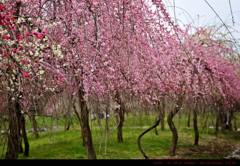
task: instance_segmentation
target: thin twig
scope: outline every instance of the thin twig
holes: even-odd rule
[[[232,11],[231,3],[230,0],[229,0],[229,4],[231,13],[233,25],[234,27],[234,23],[235,23]]]
[[[234,43],[233,43],[237,50],[237,46],[234,44],[238,44],[237,43],[235,39],[232,35],[232,34],[225,23],[223,21],[217,13],[207,1],[208,0],[205,0],[205,1],[208,5],[213,11],[223,24],[226,28],[228,32],[229,32],[231,36],[234,41]]]

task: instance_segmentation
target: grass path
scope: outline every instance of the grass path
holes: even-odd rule
[[[240,132],[231,132],[227,131],[226,136],[220,133],[217,140],[214,134],[214,129],[209,129],[207,135],[205,129],[200,136],[199,146],[194,146],[194,132],[192,127],[188,128],[182,125],[178,128],[178,132],[179,138],[176,153],[177,155],[173,157],[168,156],[168,152],[171,144],[172,134],[167,124],[165,130],[161,132],[160,127],[157,128],[158,132],[157,136],[153,130],[143,136],[142,141],[142,146],[147,155],[152,159],[222,159],[232,153],[236,148],[240,146]],[[117,143],[117,132],[113,124],[110,128],[111,133],[106,133],[100,128],[96,124],[92,124],[92,132],[94,148],[98,159],[145,159],[138,148],[137,141],[139,134],[152,124],[154,117],[147,118],[143,117],[142,120],[142,126],[137,122],[134,127],[131,118],[125,120],[123,131],[123,143]],[[81,132],[71,129],[68,131],[64,131],[64,124],[57,124],[63,127],[63,129],[55,131],[41,132],[39,134],[40,138],[36,140],[32,133],[28,133],[28,136],[30,147],[29,157],[27,158],[20,154],[19,155],[19,159],[87,159],[87,155],[85,149],[82,145]],[[77,129],[80,129],[79,124],[75,123],[71,124]],[[0,149],[1,155],[4,142],[3,140],[0,144]],[[28,123],[26,126],[30,128],[32,124]],[[46,126],[50,124],[46,119]],[[4,158],[6,147],[2,157]],[[4,136],[0,136],[1,141]],[[53,125],[57,125],[55,121]],[[198,129],[201,133],[201,128]]]

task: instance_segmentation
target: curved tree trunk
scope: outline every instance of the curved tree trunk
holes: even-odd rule
[[[88,159],[96,159],[96,156],[94,148],[92,141],[92,137],[90,128],[89,123],[89,110],[88,110],[86,102],[83,97],[84,95],[84,93],[82,89],[79,89],[79,103],[81,110],[81,117],[82,125],[83,143],[84,145],[87,153]]]
[[[160,119],[157,117],[155,124],[139,135],[137,142],[138,142],[138,146],[145,159],[149,159],[149,158],[144,151],[141,146],[140,140],[142,136],[154,128],[155,128],[159,125]]]
[[[182,102],[178,102],[180,103],[177,103],[177,105],[169,114],[167,120],[169,126],[172,132],[172,141],[169,153],[170,156],[175,156],[176,146],[177,148],[178,133],[176,128],[172,120],[173,118],[180,109],[182,105]]]

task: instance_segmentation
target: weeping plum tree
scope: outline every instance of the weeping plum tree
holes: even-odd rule
[[[28,114],[27,109],[28,95],[32,96],[36,95],[36,92],[44,92],[42,85],[46,85],[45,82],[51,84],[51,80],[43,79],[43,74],[46,68],[41,62],[44,58],[44,54],[53,52],[50,46],[50,50],[48,44],[51,43],[51,39],[46,43],[42,43],[44,36],[47,36],[45,31],[40,32],[40,33],[33,30],[30,35],[28,31],[33,29],[27,23],[21,12],[22,3],[19,1],[9,1],[4,4],[0,3],[0,10],[1,40],[0,56],[1,60],[0,70],[1,76],[2,91],[6,92],[8,95],[8,100],[4,101],[4,102],[8,103],[8,115],[9,127],[8,144],[6,156],[6,159],[16,159],[21,151],[20,147],[21,147],[20,143],[21,137],[24,137],[25,149],[24,155],[28,157],[29,151],[29,147],[25,129],[25,124],[23,114]],[[38,27],[35,20],[31,22],[34,26]],[[41,56],[38,57],[40,49],[45,51],[40,52]],[[22,136],[20,135],[20,129],[22,129]]]
[[[172,119],[176,113],[180,111],[182,105],[186,100],[195,99],[200,96],[212,103],[220,101],[225,105],[234,105],[239,99],[239,78],[235,72],[240,70],[238,64],[231,64],[226,58],[220,57],[224,53],[232,55],[223,44],[205,37],[209,44],[209,48],[202,44],[202,40],[195,41],[188,33],[188,28],[184,31],[172,22],[161,0],[152,0],[152,4],[156,6],[156,11],[152,11],[150,1],[134,0],[82,0],[50,0],[15,1],[9,0],[5,4],[1,4],[1,31],[3,43],[0,52],[2,60],[1,71],[4,76],[0,78],[6,86],[2,89],[8,93],[11,101],[6,101],[9,105],[10,136],[18,141],[19,133],[10,130],[18,127],[18,119],[13,118],[19,110],[16,105],[17,103],[27,110],[26,92],[33,98],[37,92],[41,95],[67,89],[73,96],[77,96],[81,111],[80,115],[83,141],[89,159],[96,159],[89,122],[89,109],[86,102],[95,101],[106,101],[110,104],[112,98],[118,98],[113,100],[123,112],[122,101],[132,96],[141,102],[147,102],[155,105],[154,101],[161,101],[162,97],[168,97],[176,103],[168,115],[168,123],[173,134],[172,143],[169,154],[174,156],[177,145],[178,135]],[[9,143],[7,157],[12,158],[17,158],[17,154],[19,142],[15,141],[14,146]],[[20,89],[23,94],[22,102],[16,98]],[[123,123],[119,123],[119,133],[121,133]],[[148,131],[157,126],[159,122],[158,120]],[[203,31],[199,30],[196,34],[203,35]],[[8,71],[12,71],[15,75],[14,78]],[[19,14],[14,14],[16,10]],[[14,155],[9,154],[14,151]],[[13,13],[8,13],[7,10]]]

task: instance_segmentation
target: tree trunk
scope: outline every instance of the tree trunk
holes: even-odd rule
[[[96,159],[96,156],[94,148],[92,141],[92,137],[90,128],[89,123],[89,110],[88,110],[86,102],[83,97],[84,95],[83,89],[79,89],[79,103],[81,110],[82,129],[83,139],[83,143],[84,143],[88,158],[89,159]]]
[[[157,125],[155,128],[155,134],[158,135],[157,129]],[[156,116],[155,123],[156,124],[159,118],[157,117]],[[160,120],[159,119],[159,121],[160,121]]]
[[[118,112],[119,118],[119,120],[117,116],[116,119],[117,117],[117,123],[118,125],[117,130],[117,134],[118,142],[122,143],[123,141],[122,131],[124,119],[124,110],[125,112],[124,104],[121,100],[121,97],[120,99],[118,92],[116,95],[116,100],[119,105],[120,105],[120,109],[118,108],[117,107],[116,112]]]
[[[35,136],[35,139],[38,139],[39,137],[38,131],[37,128],[37,123],[35,117],[35,112],[31,113],[34,114],[32,116],[33,128],[33,132]]]
[[[141,146],[141,144],[140,140],[142,136],[154,128],[155,128],[159,125],[160,119],[157,117],[154,125],[149,128],[145,131],[139,135],[137,142],[138,142],[138,146],[141,152],[145,158],[145,159],[149,159],[149,158],[144,151]]]
[[[22,140],[21,127],[21,115],[20,110],[18,114],[17,113],[18,119],[17,117],[18,122],[18,126],[19,126],[18,130],[20,139],[20,142],[19,145],[20,143],[19,147],[20,145],[19,149],[19,153],[23,153]]]
[[[190,127],[190,118],[191,114],[192,113],[188,112],[188,116],[187,127]]]
[[[165,101],[163,98],[162,105],[161,114],[160,118],[161,130],[163,131],[165,127],[164,121],[165,115]]]
[[[69,109],[66,116],[68,117],[66,117],[67,121],[67,126],[65,130],[67,130],[67,132],[70,128],[70,114]]]
[[[105,127],[107,132],[108,130],[109,132],[109,124],[108,126],[109,119],[108,114],[109,116],[109,105],[107,105],[106,108],[106,127]]]
[[[20,126],[18,122],[19,122],[18,117],[19,119],[20,110],[20,106],[18,102],[17,101],[14,105],[10,98],[9,105],[9,109],[8,114],[9,118],[9,130],[10,130],[8,134],[8,143],[6,155],[5,159],[16,159],[18,158],[18,154],[20,149],[20,139],[19,130]]]
[[[220,120],[221,130],[224,135],[226,133],[226,129],[225,126],[226,128],[225,119],[225,115],[226,114],[222,113],[222,110],[220,116]]]
[[[118,142],[122,143],[123,141],[122,131],[124,119],[124,108],[123,103],[122,105],[120,101],[121,106],[120,107],[119,114],[118,112],[119,116],[119,120],[121,121],[118,122],[119,124],[117,128],[117,134]]]
[[[173,135],[172,140],[171,147],[169,153],[170,156],[175,156],[176,146],[177,148],[178,133],[176,128],[172,120],[173,118],[180,109],[182,104],[182,102],[178,103],[177,102],[177,106],[169,113],[167,120],[169,126],[172,132],[172,137]]]
[[[22,114],[21,121],[21,126],[22,132],[22,136],[24,140],[25,150],[24,149],[24,154],[22,154],[26,157],[30,156],[29,155],[29,145],[27,137],[27,135],[25,127],[25,119],[23,115]]]
[[[230,110],[229,120],[228,124],[229,126],[229,131],[232,131],[232,124],[233,112],[234,111]]]
[[[216,124],[215,131],[216,139],[218,137],[218,133],[219,121],[220,116],[221,112],[219,112],[216,117]]]
[[[197,123],[197,105],[194,111],[193,122],[194,129],[195,137],[194,145],[198,145],[199,139],[199,135]]]
[[[78,120],[80,124],[81,129],[81,133],[82,135],[81,135],[83,141],[83,135],[82,124],[82,123],[81,119],[78,113],[74,104],[73,102],[73,108],[75,112],[75,113],[77,116]],[[83,143],[84,148],[85,147],[84,142],[84,140]]]

